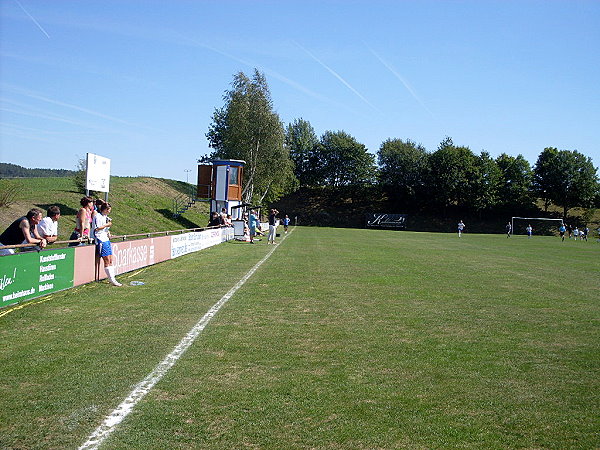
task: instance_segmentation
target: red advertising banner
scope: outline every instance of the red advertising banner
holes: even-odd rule
[[[87,245],[75,247],[74,268],[74,286],[85,284],[95,280],[95,263],[96,253],[94,245]]]
[[[116,268],[116,274],[120,274],[158,263],[166,260],[171,259],[171,238],[167,235],[162,237],[142,239],[140,240],[112,243],[113,257],[113,262]],[[103,274],[103,264],[101,264],[101,271]]]

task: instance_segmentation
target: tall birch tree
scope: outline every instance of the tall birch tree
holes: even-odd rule
[[[252,78],[248,78],[242,71],[235,75],[230,90],[226,91],[223,98],[225,103],[223,107],[215,110],[207,136],[210,147],[214,150],[210,158],[245,160],[246,164],[244,171],[243,201],[250,203],[259,203],[275,201],[292,188],[295,181],[293,167],[288,148],[284,144],[284,127],[273,107],[271,96],[265,76],[255,69]]]

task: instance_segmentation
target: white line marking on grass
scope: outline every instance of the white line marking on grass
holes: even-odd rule
[[[279,244],[275,244],[271,250],[241,279],[216,303],[207,312],[194,326],[173,350],[170,354],[165,357],[144,380],[140,382],[119,406],[105,418],[101,425],[90,435],[88,439],[79,449],[96,449],[133,410],[137,403],[145,397],[155,385],[177,361],[192,344],[210,321],[227,301],[232,297],[270,256],[275,251]],[[280,242],[284,240],[287,235],[284,235]]]

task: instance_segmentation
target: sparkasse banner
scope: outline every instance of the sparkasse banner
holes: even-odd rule
[[[165,237],[151,238],[134,241],[115,243],[112,244],[114,264],[116,267],[116,273],[120,274],[170,259],[171,255],[170,237],[164,236]]]

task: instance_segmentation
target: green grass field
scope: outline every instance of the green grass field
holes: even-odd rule
[[[564,241],[550,237],[506,237],[499,235],[446,234],[297,227],[213,319],[193,345],[106,441],[102,448],[345,448],[596,448],[600,447],[600,243]],[[119,277],[124,283],[138,279],[146,285],[115,288],[102,281],[33,301],[20,308],[0,311],[0,448],[75,448],[82,444],[101,422],[175,346],[192,326],[272,248],[262,241],[256,245],[231,242]]]

